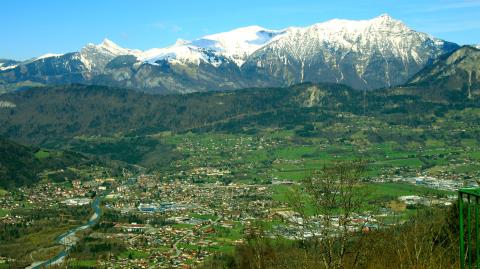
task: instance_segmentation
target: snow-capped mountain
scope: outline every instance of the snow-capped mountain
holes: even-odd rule
[[[236,29],[228,32],[220,33],[206,36],[200,39],[192,41],[191,43],[199,47],[213,50],[218,54],[222,55],[234,61],[239,66],[241,66],[251,54],[286,33],[285,31],[279,31],[266,29],[259,26],[250,26]]]
[[[0,59],[0,71],[11,69],[16,67],[20,62],[12,60],[6,59]]]
[[[58,57],[64,55],[62,54],[52,53],[48,53],[43,55],[42,55],[31,60],[32,61],[40,60],[43,59],[53,57]]]
[[[159,63],[156,62],[168,61],[167,62],[183,64],[190,63],[198,65],[203,62],[210,64],[214,66],[218,66],[222,63],[211,50],[196,46],[191,43],[187,41],[181,40],[177,40],[177,42],[172,46],[165,48],[156,48],[148,50],[142,53],[139,58],[140,61],[148,63],[155,65]]]
[[[394,86],[405,82],[421,69],[441,55],[457,49],[458,45],[435,38],[427,34],[414,31],[401,22],[385,14],[372,19],[357,21],[336,19],[306,27],[292,27],[281,30],[271,30],[256,26],[244,27],[221,33],[208,35],[191,41],[179,40],[171,46],[164,48],[155,48],[144,51],[123,48],[106,39],[98,45],[88,44],[78,52],[56,55],[45,55],[30,61],[7,66],[0,66],[0,84],[30,81],[45,83],[86,83],[128,87],[151,92],[186,92],[216,90],[230,90],[244,87],[267,86],[283,86],[303,82],[329,82],[342,83],[358,89],[371,89]]]
[[[88,71],[98,72],[102,72],[108,62],[119,56],[124,55],[129,55],[138,56],[141,54],[141,50],[126,49],[119,46],[110,40],[108,39],[104,39],[103,42],[97,45],[90,43],[85,46],[81,50],[78,54],[78,58],[85,66]]]
[[[236,29],[227,32],[209,35],[203,37],[192,41],[178,40],[173,46],[165,48],[157,48],[146,51],[140,55],[139,59],[145,62],[154,63],[160,60],[166,60],[178,62],[188,62],[198,64],[201,62],[209,63],[215,66],[220,66],[222,57],[232,61],[240,67],[252,53],[271,42],[276,37],[286,32],[282,31],[269,30],[258,26],[251,26]]]
[[[394,86],[402,83],[438,56],[459,47],[457,45],[434,38],[432,36],[409,29],[405,24],[385,14],[370,20],[355,21],[335,19],[303,28],[291,28],[286,35],[255,52],[244,65],[244,69],[254,70],[271,80],[282,80],[294,83],[309,81],[323,81],[347,84],[355,88],[368,89]]]

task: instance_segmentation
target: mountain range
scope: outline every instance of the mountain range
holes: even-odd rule
[[[459,48],[457,44],[445,41],[411,29],[401,22],[387,15],[382,15],[373,19],[356,21],[335,19],[305,27],[291,27],[280,30],[271,30],[257,26],[243,27],[227,32],[209,35],[189,41],[179,39],[174,45],[164,48],[154,48],[145,51],[123,48],[107,39],[98,45],[88,44],[79,51],[63,54],[48,54],[22,62],[11,60],[0,60],[0,92],[15,90],[23,86],[78,83],[130,88],[151,93],[183,93],[209,91],[224,91],[250,87],[282,87],[305,82],[323,82],[344,84],[353,88],[367,90],[393,87],[407,82],[424,67],[438,60],[441,55],[450,53]]]
[[[464,46],[449,54],[443,56],[414,76],[408,83],[395,87],[362,93],[345,85],[332,83],[313,84],[307,83],[286,87],[255,88],[238,90],[233,92],[211,92],[164,96],[148,94],[127,89],[93,85],[72,85],[37,87],[0,95],[0,135],[24,143],[31,143],[43,145],[82,135],[97,135],[114,134],[135,135],[168,131],[179,132],[193,130],[240,130],[260,125],[283,126],[300,122],[316,121],[320,117],[326,117],[329,110],[335,115],[341,112],[375,115],[388,115],[391,119],[395,113],[406,113],[412,115],[435,111],[439,108],[446,109],[469,106],[478,106],[478,98],[480,94],[480,50],[469,46]],[[411,118],[407,118],[403,124],[410,124]]]
[[[12,188],[39,180],[42,173],[56,171],[56,178],[61,181],[66,177],[79,178],[76,174],[66,174],[62,172],[66,166],[90,165],[101,160],[112,165],[128,163],[153,168],[167,164],[183,157],[169,144],[163,142],[162,137],[173,133],[194,132],[210,132],[254,134],[263,130],[292,129],[300,136],[314,135],[310,128],[313,122],[334,125],[341,119],[376,119],[390,126],[402,126],[415,129],[419,126],[435,125],[449,119],[461,120],[470,124],[478,124],[477,112],[479,107],[478,98],[480,94],[480,50],[472,46],[464,46],[438,58],[431,64],[426,66],[406,83],[395,87],[362,92],[338,83],[304,83],[286,87],[250,88],[227,92],[216,91],[184,94],[155,95],[128,89],[94,85],[64,85],[33,87],[0,95],[0,184],[1,188]],[[361,124],[351,128],[366,130],[370,128]],[[317,130],[322,136],[330,137],[330,133]],[[37,146],[21,146],[18,142]],[[38,147],[47,148],[46,152]]]

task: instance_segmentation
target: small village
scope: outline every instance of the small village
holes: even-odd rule
[[[101,265],[111,268],[135,267],[140,268],[165,268],[170,267],[187,268],[193,264],[200,263],[215,252],[230,251],[238,244],[242,244],[247,236],[262,234],[271,237],[282,237],[293,240],[322,235],[321,217],[306,217],[292,210],[288,203],[272,198],[277,187],[298,185],[295,181],[283,180],[273,180],[272,184],[264,184],[224,183],[220,178],[229,175],[228,171],[208,168],[197,168],[184,177],[190,178],[200,175],[209,178],[208,182],[200,184],[158,178],[158,175],[144,175],[132,176],[126,179],[100,178],[88,182],[72,181],[71,185],[47,183],[38,185],[32,188],[21,188],[16,195],[0,197],[0,201],[10,212],[22,207],[37,208],[51,208],[64,207],[88,209],[96,194],[105,193],[102,202],[103,212],[99,222],[84,236],[96,240],[121,239],[127,247],[124,255],[113,255],[101,261]],[[362,214],[352,216],[349,230],[366,232],[393,224],[385,221],[399,212],[386,206],[376,211],[367,211]],[[415,208],[419,206],[449,206],[457,196],[453,195],[438,197],[424,197],[416,195],[398,196],[397,202],[402,204],[403,210]],[[452,191],[459,187],[459,183],[427,177],[401,179],[405,184],[420,185],[435,189],[443,189],[448,188]],[[7,215],[0,219],[0,223],[14,223],[21,220],[21,216]],[[258,223],[267,223],[270,228],[261,232]],[[393,178],[390,182],[399,182],[400,178]]]

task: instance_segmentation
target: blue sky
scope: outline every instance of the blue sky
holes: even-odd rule
[[[480,44],[480,0],[386,0],[382,1],[338,0],[333,1],[307,0],[286,1],[282,0],[243,0],[239,1],[193,0],[63,0],[1,0],[0,4],[2,27],[0,27],[0,58],[6,58],[23,60],[46,53],[63,53],[77,50],[87,43],[99,43],[106,37],[124,47],[143,49],[172,45],[177,38],[190,39],[243,26],[258,25],[268,28],[279,29],[291,26],[304,26],[334,18],[357,19],[367,19],[386,13],[403,21],[413,29],[429,33],[437,37],[462,44]]]

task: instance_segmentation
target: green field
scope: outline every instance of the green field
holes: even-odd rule
[[[57,237],[73,227],[74,226],[68,225],[56,225],[58,226],[45,227],[39,231],[30,233],[20,237],[18,239],[8,242],[3,242],[0,246],[0,252],[4,255],[14,256],[25,259],[30,259],[30,254],[34,254],[41,255],[43,260],[44,258],[52,257],[58,253],[58,249],[54,249],[57,245],[55,240]]]
[[[455,194],[453,192],[431,189],[426,187],[418,186],[406,183],[374,183],[368,184],[368,183],[359,189],[360,194],[365,196],[365,202],[367,202],[365,210],[369,210],[385,205],[385,203],[396,199],[401,196],[410,195],[415,195],[427,197],[441,197]],[[285,203],[288,205],[293,201],[298,199],[292,192],[292,188],[298,188],[298,186],[284,185],[272,185],[273,190],[272,199],[279,202]],[[307,214],[312,214],[314,211],[312,205],[306,204],[304,209]]]
[[[131,257],[133,259],[144,259],[148,258],[150,254],[146,252],[139,250],[130,250],[123,252],[118,256],[122,258],[127,258]]]
[[[374,183],[366,186],[367,190],[367,193],[369,193],[369,199],[379,199],[383,198],[390,199],[395,199],[400,196],[410,195],[431,196],[443,196],[453,194],[453,192],[432,189],[425,187],[404,183]]]
[[[0,196],[4,196],[4,195],[8,194],[8,191],[4,190],[5,189],[0,188]]]
[[[45,150],[40,150],[35,153],[35,157],[38,159],[42,159],[47,158],[50,156],[50,152]]]
[[[0,218],[5,216],[10,213],[8,210],[4,209],[1,209],[0,207]]]
[[[97,265],[97,261],[95,260],[69,260],[68,264],[68,268],[87,268],[96,267]]]
[[[172,228],[181,229],[190,229],[195,225],[189,224],[180,223],[176,223],[171,225]]]
[[[213,215],[209,214],[211,215],[206,215],[194,214],[189,215],[193,218],[195,218],[205,220],[212,220],[212,221],[217,219],[217,216]]]

